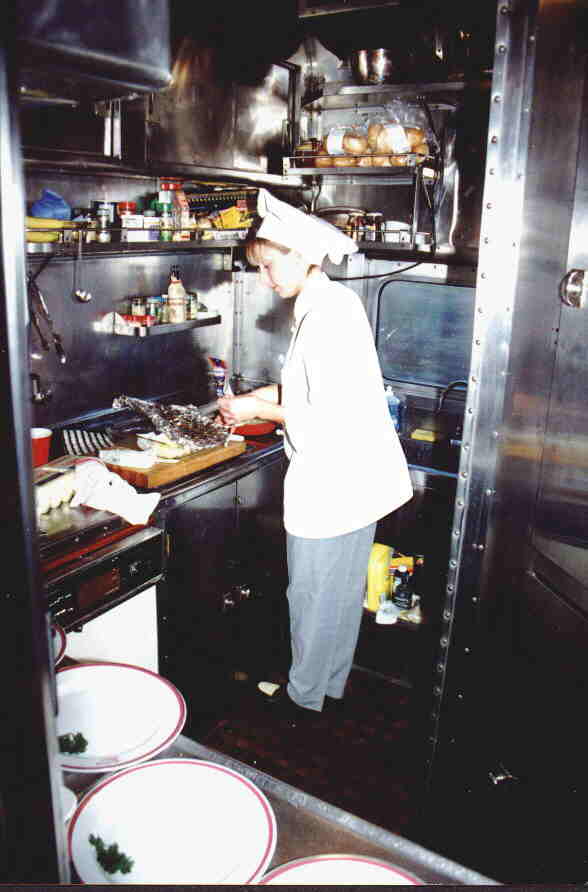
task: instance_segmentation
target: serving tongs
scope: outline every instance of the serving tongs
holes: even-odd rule
[[[53,322],[45,300],[37,284],[36,279],[43,267],[43,265],[36,274],[28,273],[28,282],[29,309],[32,323],[39,337],[43,350],[50,351],[50,342],[51,340],[59,360],[63,365],[67,359],[60,335],[54,330]],[[50,340],[49,341],[41,327],[40,322],[41,318],[43,320],[48,332]]]

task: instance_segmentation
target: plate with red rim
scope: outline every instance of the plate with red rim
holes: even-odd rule
[[[88,662],[64,667],[56,671],[57,697],[58,701],[57,736],[82,734],[87,742],[87,749],[82,753],[60,753],[61,769],[72,772],[89,773],[116,771],[148,760],[170,745],[181,732],[186,720],[186,706],[183,696],[171,682],[156,673],[139,666],[109,662]]]
[[[66,634],[62,627],[58,624],[52,622],[51,627],[51,637],[53,650],[54,662],[56,666],[61,662],[65,654],[67,639]]]
[[[275,815],[266,797],[252,781],[232,769],[216,763],[190,758],[162,758],[121,771],[98,782],[81,800],[70,822],[68,834],[69,854],[79,878],[85,883],[98,884],[222,884],[239,885],[254,884],[267,868],[275,851],[277,832]],[[98,861],[95,848],[89,841],[90,835],[101,838],[106,847],[116,843],[119,851],[133,862],[129,873],[106,873]]]
[[[347,854],[326,854],[293,860],[275,868],[264,875],[258,884],[264,885],[424,885],[423,881],[390,863],[370,856]]]

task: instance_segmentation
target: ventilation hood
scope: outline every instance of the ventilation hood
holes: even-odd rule
[[[20,97],[39,102],[113,99],[136,92],[151,92],[160,90],[170,85],[170,29],[168,0],[47,0],[20,0],[16,3],[19,40],[19,57],[22,61],[20,76]]]

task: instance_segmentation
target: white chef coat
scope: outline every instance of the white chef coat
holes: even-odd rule
[[[366,526],[396,509],[412,497],[412,488],[407,464],[387,406],[381,371],[369,322],[360,298],[349,288],[331,281],[323,272],[311,276],[296,299],[294,310],[295,323],[291,344],[282,369],[282,399],[285,427],[285,449],[289,460],[284,489],[284,522],[286,530],[293,535],[308,538],[326,538],[341,535]]]

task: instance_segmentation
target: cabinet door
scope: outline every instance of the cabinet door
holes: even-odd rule
[[[258,469],[237,481],[237,493],[240,558],[247,582],[259,589],[259,593],[271,595],[287,583],[285,536],[283,521],[283,482],[287,460],[282,456],[276,461]]]
[[[225,638],[226,628],[222,611],[222,596],[232,585],[232,558],[235,552],[236,538],[235,484],[230,484],[195,498],[173,511],[167,520],[166,531],[169,537],[170,553],[160,608],[160,657],[162,673],[176,683],[189,700],[191,696],[191,687],[196,679],[203,680],[203,668],[223,661],[227,649]]]
[[[268,672],[287,671],[290,661],[289,617],[286,593],[288,581],[285,532],[283,524],[283,481],[287,460],[282,455],[277,461],[262,467],[237,482],[239,530],[239,573],[251,592],[249,600],[242,605],[239,632],[249,643],[248,650],[247,671],[266,678]]]

